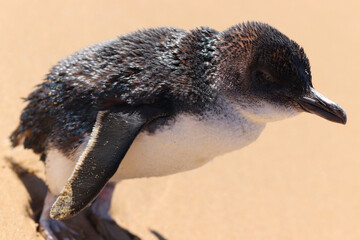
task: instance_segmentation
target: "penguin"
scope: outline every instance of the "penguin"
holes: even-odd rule
[[[97,216],[107,218],[114,184],[125,179],[168,175],[200,167],[215,157],[244,147],[257,139],[267,123],[291,117],[303,112],[311,113],[333,122],[345,124],[347,120],[345,112],[340,106],[322,95],[313,88],[309,61],[302,47],[276,29],[267,24],[259,22],[245,22],[220,32],[206,26],[187,31],[178,28],[164,27],[141,30],[104,42],[87,47],[62,60],[50,70],[45,79],[26,99],[27,105],[22,112],[19,125],[10,137],[13,147],[21,144],[40,155],[45,164],[48,191],[40,221],[41,226],[47,239],[56,239],[56,232],[66,230],[61,220],[73,217],[89,205]]]

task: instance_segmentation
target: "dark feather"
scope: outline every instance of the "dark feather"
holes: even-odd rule
[[[209,72],[214,71],[213,63],[217,31],[207,28],[196,29],[189,32],[173,28],[158,28],[135,32],[104,43],[99,43],[84,49],[64,59],[51,69],[44,82],[38,86],[27,98],[28,104],[22,113],[19,127],[11,134],[11,141],[15,147],[23,138],[25,148],[31,148],[37,153],[43,152],[48,144],[54,144],[63,149],[76,147],[84,133],[90,133],[99,110],[109,109],[122,104],[132,105],[151,104],[161,101],[166,101],[174,108],[186,105],[202,105],[214,98],[214,93],[209,84]]]

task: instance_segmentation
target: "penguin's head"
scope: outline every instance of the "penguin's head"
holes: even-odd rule
[[[312,113],[331,121],[344,124],[346,123],[346,115],[343,109],[338,105],[317,92],[313,87],[309,61],[303,49],[296,43],[277,30],[266,24],[255,22],[251,22],[235,26],[223,32],[220,37],[219,50],[219,72],[221,88],[224,93],[237,107],[244,115],[255,121],[264,122],[278,120],[295,115],[301,112],[307,112]]]

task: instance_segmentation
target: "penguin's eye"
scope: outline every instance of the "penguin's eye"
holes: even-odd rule
[[[273,76],[265,71],[259,70],[258,69],[255,73],[255,77],[259,82],[264,84],[275,83],[277,82],[275,78],[273,78]]]

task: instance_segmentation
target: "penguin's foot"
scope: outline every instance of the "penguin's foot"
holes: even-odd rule
[[[100,219],[109,220],[113,220],[109,213],[112,198],[114,189],[116,184],[108,182],[94,201],[91,206],[91,211],[92,215],[96,216]]]
[[[98,233],[103,239],[112,240],[141,240],[138,237],[123,229],[119,227],[115,221],[111,219],[102,219],[97,216],[98,215],[92,214],[89,217],[89,219]]]
[[[56,220],[50,218],[50,210],[52,205],[55,201],[56,200],[56,196],[52,194],[48,191],[44,203],[43,211],[42,212],[39,223],[40,224],[39,228],[39,232],[44,236],[46,240],[58,240],[62,239],[75,240],[79,239],[79,232],[74,230],[67,226],[64,222]]]
[[[73,230],[67,226],[62,222],[58,220],[50,219],[46,219],[48,220],[40,221],[40,223],[39,232],[44,236],[46,240],[60,240],[64,239],[71,240],[78,240],[79,238],[79,234],[74,230]]]
[[[70,219],[59,221],[50,218],[50,210],[57,197],[49,192],[46,195],[42,212],[39,223],[39,232],[44,236],[46,240],[123,240],[139,240],[139,238],[118,226],[109,213],[110,205],[114,187],[114,183],[108,183],[104,188],[90,207],[85,209],[80,213]]]
[[[89,215],[89,219],[92,223],[97,232],[105,239],[112,240],[120,239],[123,240],[140,240],[140,239],[127,231],[119,227],[113,219],[109,213],[111,202],[112,197],[114,189],[114,183],[108,183],[101,192],[91,206],[91,210]]]

